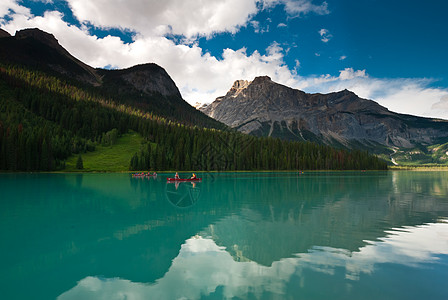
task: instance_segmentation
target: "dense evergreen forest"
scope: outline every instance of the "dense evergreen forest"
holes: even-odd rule
[[[334,170],[363,169],[387,169],[385,162],[363,151],[347,151],[307,142],[289,142],[272,138],[258,138],[246,135],[227,129],[216,123],[220,129],[193,125],[194,119],[168,119],[125,103],[92,88],[88,89],[82,86],[42,72],[13,65],[0,65],[0,170],[21,171],[41,171],[64,170],[65,161],[69,156],[94,150],[99,143],[106,143],[131,130],[140,133],[147,141],[146,147],[132,157],[130,164],[130,170],[286,170],[321,169]]]

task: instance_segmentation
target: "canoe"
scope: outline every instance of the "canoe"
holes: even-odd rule
[[[200,181],[203,179],[201,178],[197,178],[193,179],[189,178],[167,178],[167,181],[171,182],[175,182],[190,181]]]

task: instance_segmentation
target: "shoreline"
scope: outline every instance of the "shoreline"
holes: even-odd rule
[[[220,171],[214,170],[210,171],[200,170],[202,171],[194,170],[180,171],[176,170],[150,171],[146,170],[132,171],[113,171],[91,170],[83,170],[75,171],[71,170],[67,171],[62,170],[54,171],[0,171],[0,174],[93,174],[97,173],[114,174],[114,173],[121,174],[129,174],[150,172],[151,173],[155,172],[158,174],[167,174],[179,172],[180,173],[249,173],[253,172],[262,173],[272,173],[311,172],[359,172],[363,173],[368,172],[402,171],[448,171],[448,166],[389,166],[387,170],[305,170],[307,169],[301,170],[236,170]]]
[[[190,173],[214,173],[212,174],[221,173],[296,173],[301,174],[298,172],[305,173],[332,172],[351,172],[368,173],[377,172],[400,171],[420,171],[425,172],[448,171],[448,166],[446,167],[398,167],[390,168],[387,170],[299,170],[261,170],[217,171],[156,171],[157,174],[173,174],[177,172],[181,174]],[[0,174],[128,174],[130,175],[136,173],[145,173],[148,171],[81,171],[77,172],[73,171],[45,171],[41,172],[35,171],[31,172],[21,171],[20,172],[0,171]],[[150,171],[151,173],[155,171]]]

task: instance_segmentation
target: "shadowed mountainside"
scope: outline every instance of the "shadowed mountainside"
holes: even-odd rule
[[[222,128],[226,127],[201,113],[184,101],[175,83],[164,69],[153,63],[144,64],[121,70],[110,70],[94,68],[84,63],[70,54],[67,50],[63,48],[52,34],[36,29],[25,29],[16,32],[15,37],[4,31],[0,31],[0,63],[11,65],[18,65],[45,72],[56,77],[64,79],[77,85],[118,101],[125,104],[134,106],[140,109],[183,123]]]

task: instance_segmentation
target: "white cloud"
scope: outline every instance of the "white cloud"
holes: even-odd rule
[[[126,29],[140,34],[146,37],[151,36],[162,36],[168,34],[180,35],[190,39],[200,36],[210,37],[216,33],[226,32],[235,33],[242,27],[246,26],[251,19],[260,9],[260,4],[265,8],[283,5],[286,12],[293,16],[301,16],[309,13],[328,14],[328,6],[325,1],[320,5],[313,4],[311,0],[184,0],[180,1],[176,0],[132,0],[128,1],[116,0],[67,0],[73,14],[81,23],[86,25],[91,24],[99,28],[113,28]],[[18,14],[30,15],[29,9],[18,4],[18,0],[3,0],[0,4],[0,18],[13,11]],[[53,0],[32,0],[52,4]]]
[[[367,77],[366,72],[365,70],[360,70],[354,71],[353,68],[347,68],[345,69],[340,71],[340,73],[339,78],[342,80],[348,80],[356,78],[365,78]]]
[[[55,3],[54,2],[54,0],[32,0],[30,1],[37,2],[41,2],[47,4]]]
[[[30,15],[30,11],[29,9],[22,6],[17,3],[19,1],[15,0],[2,0],[0,3],[0,18],[2,18],[7,15],[8,15],[12,12],[14,12],[18,14],[29,15]]]
[[[263,6],[265,8],[269,8],[280,4],[284,6],[285,10],[290,16],[295,17],[299,17],[309,13],[314,13],[320,15],[325,15],[330,13],[327,2],[323,2],[319,5],[315,5],[312,0],[262,0]]]
[[[324,75],[307,77],[297,81],[298,83],[295,87],[312,93],[316,92],[323,93],[335,92],[345,89],[352,91],[362,98],[373,100],[386,107],[390,110],[396,112],[421,116],[448,119],[448,89],[444,89],[431,87],[433,80],[414,78],[415,79],[403,78],[373,78],[368,75],[365,70],[355,70],[351,67],[340,71],[339,76]]]
[[[341,60],[341,61],[346,59],[348,57],[344,55],[343,55],[341,56],[340,56],[339,60]]]
[[[292,15],[300,15],[305,14],[311,12],[321,15],[325,15],[330,13],[328,9],[328,5],[327,2],[324,2],[320,5],[314,5],[311,1],[305,0],[298,0],[296,1],[285,1],[285,8],[288,13]]]
[[[321,41],[325,43],[326,43],[333,37],[332,33],[331,35],[328,29],[322,29],[318,31],[318,32],[321,37]]]
[[[260,25],[258,21],[256,21],[254,20],[250,22],[253,28],[254,28],[254,32],[259,33]]]
[[[269,24],[264,25],[266,26],[262,26],[261,27],[260,22],[253,20],[254,21],[250,21],[250,25],[251,24],[253,28],[255,33],[264,33],[269,32],[270,26]],[[269,20],[270,19],[266,20],[269,21]]]
[[[389,83],[394,85],[386,95],[377,97],[376,100],[386,106],[391,110],[408,114],[430,117],[435,117],[444,119],[448,119],[448,107],[446,107],[446,100],[448,96],[448,90],[446,89],[432,88],[425,85],[425,81],[421,82],[417,81],[410,81],[405,79]],[[445,101],[445,108],[439,105]],[[383,88],[389,88],[389,85],[383,85]],[[396,88],[394,92],[393,88]]]
[[[146,36],[169,34],[182,35],[188,38],[192,38],[196,36],[209,36],[221,32],[236,32],[240,26],[245,26],[253,14],[257,12],[256,0],[184,0],[180,1],[174,0],[132,0],[128,1],[116,0],[67,0],[78,20],[82,22],[88,22],[98,27],[105,28],[113,27],[130,29]]]
[[[442,113],[448,114],[448,95],[445,95],[439,98],[441,99],[430,107],[434,110],[440,111]]]
[[[279,28],[283,27],[287,27],[288,26],[284,23],[280,23],[276,26]]]

